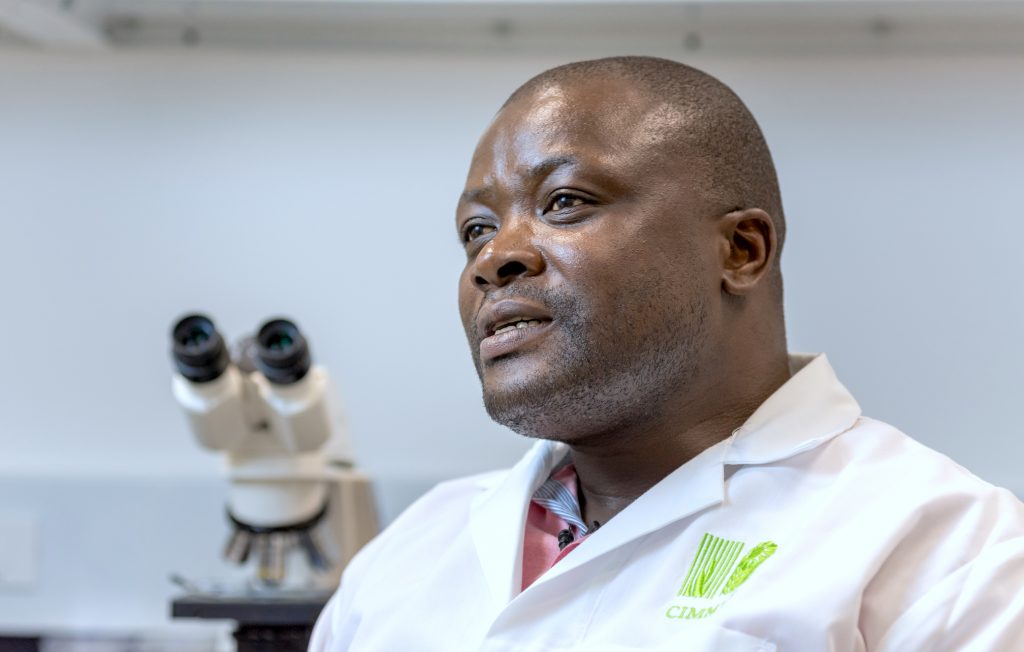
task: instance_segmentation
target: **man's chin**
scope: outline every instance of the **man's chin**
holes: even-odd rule
[[[485,386],[483,394],[484,405],[489,416],[496,422],[523,436],[549,439],[556,438],[551,431],[553,427],[549,402],[545,395],[550,396],[549,392],[524,384],[497,388]]]
[[[540,383],[520,383],[499,388],[485,387],[483,395],[485,407],[490,417],[496,422],[523,436],[534,438],[570,442],[585,434],[586,414],[581,414],[578,406],[571,396],[572,392],[556,386],[552,382]]]

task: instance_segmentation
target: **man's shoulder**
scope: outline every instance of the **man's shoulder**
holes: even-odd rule
[[[501,481],[509,471],[498,470],[440,482],[417,499],[379,534],[358,552],[346,568],[339,588],[325,609],[310,649],[325,649],[353,633],[353,614],[365,609],[373,610],[394,596],[393,587],[407,587],[420,581],[454,549],[465,551],[465,543],[458,545],[468,528],[469,514],[474,500]],[[459,563],[466,563],[464,554]]]
[[[1024,569],[1024,504],[1013,494],[982,479],[946,455],[931,448],[889,424],[862,416],[849,431],[829,442],[808,465],[825,471],[822,501],[840,514],[856,533],[851,547],[838,544],[848,556],[859,545],[872,570],[864,587],[859,628],[869,648],[881,647],[883,639],[892,645],[885,649],[969,649],[956,643],[948,646],[934,626],[938,618],[952,631],[975,633],[989,626],[982,616],[991,597],[998,594],[999,576],[1020,577]],[[940,636],[924,646],[898,643],[894,641],[918,641],[921,636]],[[974,609],[958,609],[962,604],[974,604]]]
[[[1013,524],[1012,531],[1024,532],[1024,505],[1014,494],[979,477],[943,453],[933,449],[890,424],[867,417],[861,417],[851,429],[822,447],[815,464],[827,469],[837,495],[859,495],[866,505],[871,505],[909,517],[913,514],[920,516],[939,513],[950,519],[961,517],[968,513],[986,513],[991,517],[998,513],[1010,518],[1003,525]],[[992,518],[993,524],[1001,519]]]
[[[950,490],[984,493],[1001,490],[979,477],[945,454],[932,448],[890,424],[862,415],[846,435],[833,441],[836,446],[848,448],[843,454],[850,454],[856,462],[872,467],[880,472],[897,474],[905,480],[916,480],[931,486],[937,481]]]
[[[492,487],[500,483],[508,473],[508,469],[485,472],[443,481],[432,487],[401,512],[398,517],[385,528],[370,545],[375,548],[403,547],[413,545],[420,549],[434,541],[441,545],[455,534],[466,528],[471,507],[475,499]]]
[[[432,517],[447,515],[454,517],[463,517],[475,498],[484,492],[500,483],[508,473],[508,469],[500,469],[451,479],[439,482],[410,505],[396,520],[394,524],[398,525],[404,521],[415,521],[422,512],[429,512]]]

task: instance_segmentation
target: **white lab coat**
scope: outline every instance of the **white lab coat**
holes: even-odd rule
[[[804,366],[732,435],[677,469],[595,532],[531,586],[520,593],[523,528],[530,496],[567,452],[564,445],[541,441],[511,470],[443,483],[419,500],[355,558],[316,626],[310,648],[312,652],[368,651],[699,650],[706,651],[1024,651],[1024,506],[1007,491],[995,488],[888,425],[861,416],[860,407],[836,378],[824,355],[797,361]]]

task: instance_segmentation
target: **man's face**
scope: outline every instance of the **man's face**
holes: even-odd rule
[[[516,100],[502,110],[478,144],[458,208],[456,225],[468,258],[459,283],[460,311],[490,416],[524,435],[568,441],[606,434],[656,417],[660,408],[685,389],[706,360],[708,335],[715,326],[720,282],[713,243],[714,227],[707,207],[694,190],[694,174],[682,156],[672,155],[661,141],[671,136],[672,111],[623,81],[596,79],[590,83],[556,86]]]

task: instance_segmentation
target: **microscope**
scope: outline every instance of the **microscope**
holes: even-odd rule
[[[226,514],[232,530],[224,554],[227,559],[242,566],[251,561],[254,571],[249,588],[258,592],[284,594],[289,591],[329,591],[337,585],[341,572],[353,555],[379,531],[370,479],[355,469],[344,433],[332,411],[328,370],[312,363],[308,342],[294,322],[280,317],[263,322],[254,336],[241,340],[232,355],[211,318],[194,313],[179,320],[172,328],[172,356],[176,370],[172,381],[173,394],[185,414],[193,434],[202,447],[224,454],[229,482]]]

